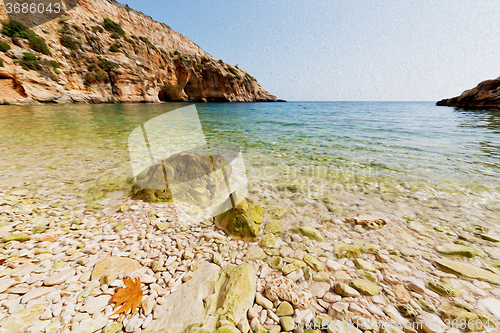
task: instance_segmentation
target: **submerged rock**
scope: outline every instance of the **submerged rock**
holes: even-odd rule
[[[233,198],[235,202],[239,202],[235,207],[215,217],[215,223],[217,227],[225,231],[231,236],[248,240],[252,240],[256,239],[260,232],[261,224],[263,220],[263,209],[248,198],[241,198],[235,191]],[[228,204],[231,198],[228,198],[225,203]]]
[[[232,169],[224,157],[217,155],[208,155],[192,153],[177,153],[167,158],[161,163],[154,164],[136,176],[136,182],[132,189],[134,198],[144,200],[150,202],[163,202],[182,201],[202,207],[205,205],[209,206],[213,199],[218,195],[220,191],[226,187],[225,179],[230,177]],[[213,172],[222,169],[225,175],[221,172]],[[175,197],[171,197],[173,192]]]

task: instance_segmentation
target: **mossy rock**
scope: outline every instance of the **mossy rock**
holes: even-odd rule
[[[263,209],[252,201],[251,199],[243,198],[235,192],[232,195],[235,202],[239,202],[235,207],[220,214],[215,217],[215,223],[217,227],[225,231],[230,235],[234,237],[246,240],[254,240],[258,237],[263,219]],[[229,197],[223,205],[229,204]]]

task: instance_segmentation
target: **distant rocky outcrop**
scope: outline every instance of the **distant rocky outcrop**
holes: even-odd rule
[[[463,92],[460,96],[448,99],[444,99],[436,103],[438,106],[450,106],[468,108],[500,108],[500,77],[492,80],[487,80],[480,83],[474,88]]]
[[[75,102],[98,103],[181,101],[247,102],[276,101],[276,97],[264,90],[250,74],[237,67],[213,58],[185,36],[139,12],[113,1],[103,0],[80,0],[77,5],[60,17],[36,26],[30,29],[13,21],[9,22],[4,1],[0,0],[0,18],[2,22],[2,32],[0,36],[0,104],[39,102]]]

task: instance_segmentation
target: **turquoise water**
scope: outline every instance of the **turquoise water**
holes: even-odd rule
[[[429,218],[448,212],[446,218],[491,224],[500,217],[500,111],[471,111],[436,106],[430,102],[290,102],[284,103],[228,104],[196,104],[207,141],[229,140],[240,145],[244,154],[251,188],[267,184],[281,185],[298,184],[304,194],[320,199],[326,197],[346,197],[346,193],[356,195],[355,200],[377,200],[371,209],[402,216],[414,215],[417,209],[428,209]],[[128,193],[121,185],[131,174],[127,151],[127,137],[132,130],[144,122],[166,112],[187,105],[180,103],[157,104],[0,106],[0,189],[5,193],[23,188],[54,205],[80,206],[96,202],[103,207]],[[342,215],[360,214],[359,210],[344,207],[337,214]]]

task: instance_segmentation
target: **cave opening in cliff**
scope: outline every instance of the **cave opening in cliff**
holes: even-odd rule
[[[165,102],[169,102],[178,100],[178,98],[176,98],[177,93],[176,95],[175,89],[174,87],[165,85],[166,86],[163,86],[159,92],[158,97],[160,101]]]

